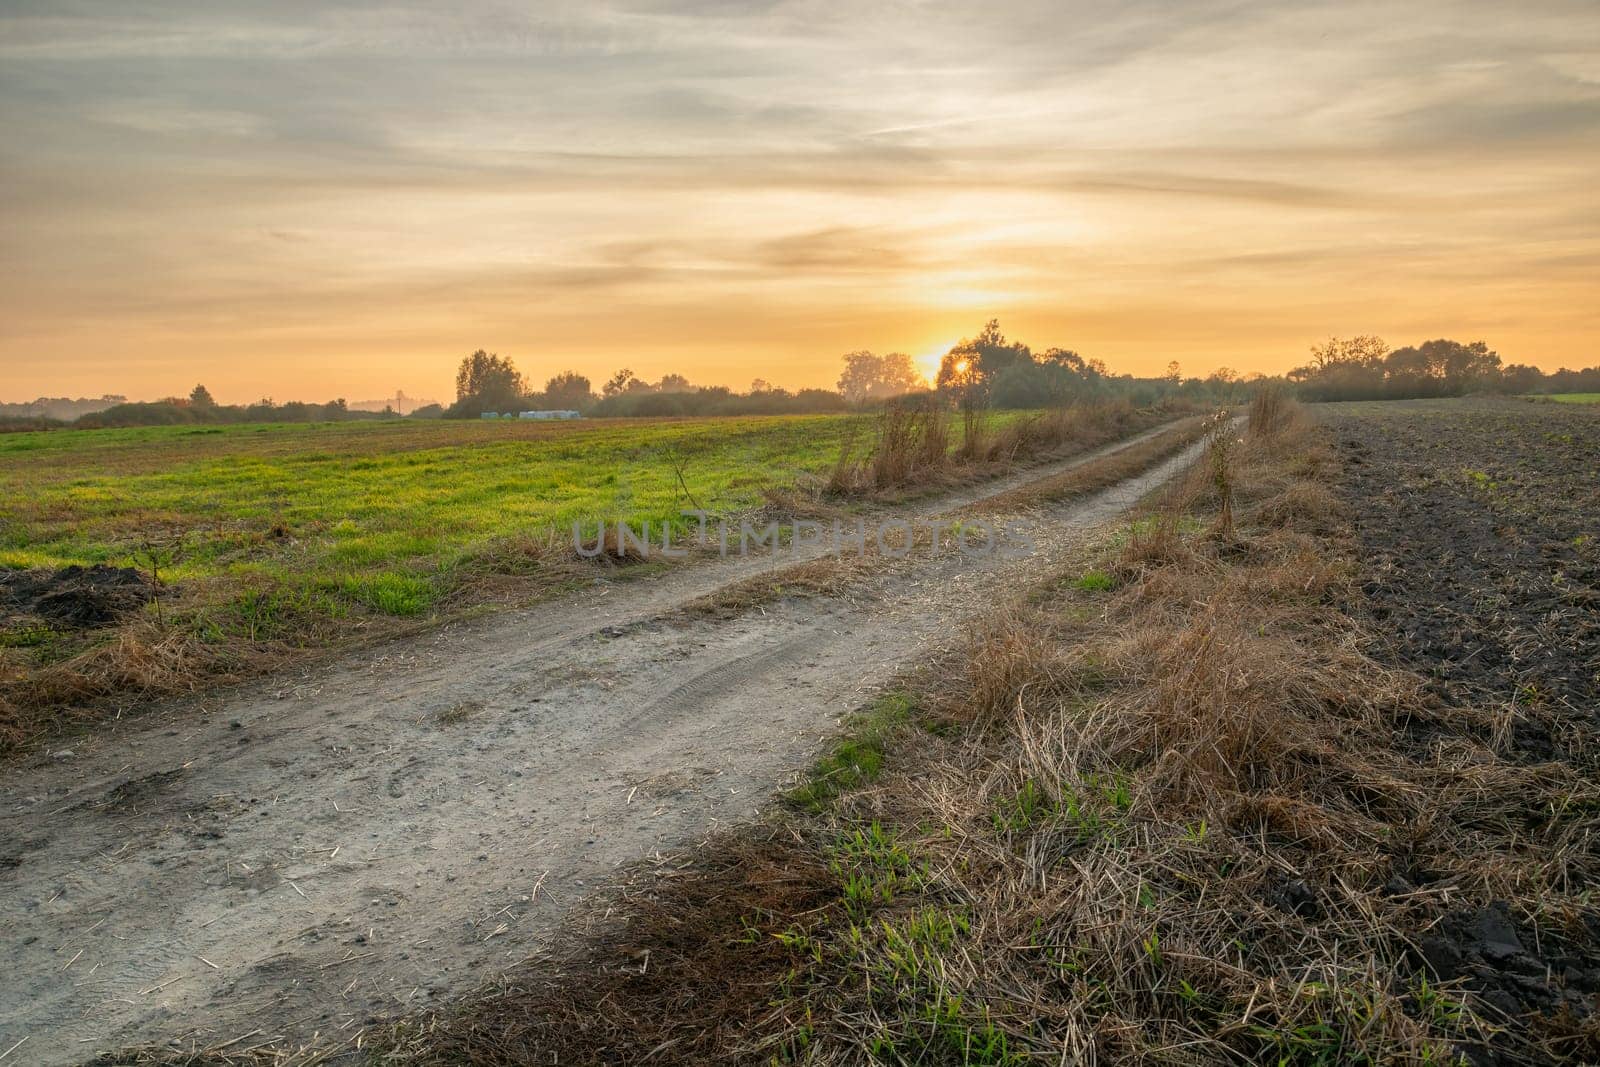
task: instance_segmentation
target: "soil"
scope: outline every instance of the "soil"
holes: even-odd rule
[[[1347,490],[1359,503],[1355,526],[1370,560],[1366,593],[1372,617],[1394,638],[1397,658],[1435,680],[1446,695],[1562,705],[1576,713],[1594,713],[1600,693],[1600,407],[1482,400],[1368,406],[1361,414],[1333,417],[1347,472]]]
[[[427,1006],[480,985],[541,949],[576,903],[605,883],[618,866],[690,844],[753,812],[836,732],[837,722],[910,661],[961,637],[962,621],[1042,567],[1075,559],[1102,526],[1194,461],[1198,445],[1106,491],[1020,517],[1012,555],[931,554],[895,562],[842,598],[777,599],[724,619],[684,614],[683,606],[798,557],[732,558],[619,585],[599,577],[586,596],[390,644],[341,663],[285,674],[161,709],[10,768],[0,789],[0,890],[7,902],[5,970],[0,975],[0,1050],[28,1037],[6,1064],[69,1064],[130,1043],[246,1047],[269,1041],[345,1045],[382,1016]],[[928,518],[1134,446],[1160,429],[1099,452],[916,506]]]
[[[1442,705],[1508,710],[1511,724],[1500,758],[1530,766],[1560,760],[1587,774],[1600,773],[1600,409],[1505,400],[1472,400],[1330,406],[1322,413],[1336,434],[1345,472],[1343,488],[1365,558],[1363,610],[1393,662],[1426,677]],[[1503,901],[1484,901],[1452,909],[1415,931],[1413,954],[1438,981],[1463,981],[1489,1019],[1512,1030],[1538,1019],[1543,1030],[1592,1018],[1600,1005],[1600,909],[1582,908],[1561,928],[1532,929]],[[1408,725],[1418,760],[1468,727],[1421,715]],[[1502,1036],[1488,1045],[1462,1049],[1474,1066],[1523,1063]],[[1447,876],[1442,872],[1402,871],[1393,882],[1395,895]],[[1544,817],[1532,811],[1529,826]]]
[[[148,577],[135,569],[97,564],[89,567],[73,565],[57,570],[0,571],[0,621],[9,629],[40,622],[55,628],[79,630],[111,624],[143,607],[152,597],[152,585]]]
[[[1593,1010],[1600,991],[1600,957],[1593,950],[1600,927],[1600,918],[1590,916],[1577,944],[1532,938],[1524,925],[1517,922],[1504,902],[1492,902],[1487,907],[1450,912],[1432,931],[1419,937],[1419,951],[1430,970],[1442,981],[1466,979],[1496,1022],[1505,1025],[1530,1012],[1553,1015],[1565,1012],[1576,1018],[1586,1018]],[[1491,1050],[1465,1050],[1476,1063],[1490,1064],[1502,1061]]]

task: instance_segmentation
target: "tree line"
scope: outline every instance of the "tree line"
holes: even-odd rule
[[[943,356],[933,383],[926,380],[907,353],[879,355],[865,349],[844,354],[836,388],[787,391],[757,378],[744,393],[721,386],[695,386],[681,374],[667,374],[655,383],[639,377],[630,369],[619,370],[595,390],[590,378],[571,370],[550,377],[541,389],[535,388],[510,359],[480,349],[463,359],[457,369],[455,402],[445,413],[447,417],[476,418],[487,412],[505,414],[527,410],[575,410],[592,417],[684,415],[818,413],[875,405],[901,397],[927,395],[965,406],[1023,409],[1052,406],[1115,395],[1145,404],[1170,395],[1226,400],[1246,393],[1250,385],[1226,370],[1204,379],[1181,379],[1174,364],[1166,376],[1147,378],[1111,374],[1103,362],[1055,346],[1040,352],[1004,335],[997,320],[990,320],[974,337],[962,340]]]
[[[98,398],[40,397],[32,401],[20,402],[0,402],[0,419],[35,420],[66,422],[127,402],[127,397],[119,394],[106,394]]]
[[[590,379],[576,371],[564,371],[549,378],[542,389],[535,389],[510,359],[480,349],[461,360],[456,377],[456,401],[444,414],[450,418],[475,418],[487,413],[507,414],[528,410],[574,410],[592,417],[630,417],[686,415],[822,413],[842,410],[847,404],[839,393],[821,389],[784,390],[757,378],[747,393],[739,393],[725,386],[697,387],[681,374],[669,373],[654,383],[636,376],[630,369],[619,370],[596,392]]]
[[[129,428],[143,426],[263,423],[305,423],[381,419],[398,417],[393,410],[372,411],[352,410],[343,398],[322,403],[294,401],[279,403],[267,397],[250,404],[219,405],[205,385],[199,384],[186,396],[173,396],[150,402],[128,402],[120,397],[112,398],[119,402],[94,408],[69,420],[45,416],[0,414],[0,431],[20,431],[71,427],[81,429]],[[408,418],[439,418],[445,412],[441,405],[434,404],[415,410]]]
[[[591,417],[619,417],[828,413],[881,404],[904,396],[928,396],[962,407],[1037,408],[1119,396],[1142,406],[1171,396],[1199,402],[1231,403],[1244,399],[1265,383],[1283,384],[1305,401],[1447,397],[1472,393],[1541,394],[1600,391],[1600,367],[1547,373],[1527,364],[1508,364],[1484,343],[1438,339],[1396,349],[1374,335],[1332,339],[1311,347],[1311,359],[1281,377],[1241,376],[1224,367],[1203,378],[1184,377],[1176,361],[1156,378],[1112,374],[1103,362],[1057,346],[1040,351],[1003,333],[996,319],[943,354],[933,382],[926,380],[906,353],[877,354],[864,350],[845,353],[835,389],[785,390],[758,378],[743,393],[724,386],[697,386],[676,372],[652,382],[622,368],[595,389],[590,379],[574,370],[554,374],[537,389],[509,359],[480,349],[461,360],[456,373],[456,401],[447,408],[432,403],[409,414],[406,418],[475,418],[486,412],[507,413],[541,409],[574,410]],[[342,398],[324,403],[258,401],[242,405],[219,405],[202,384],[185,396],[138,404],[113,395],[94,401],[37,401],[24,405],[0,405],[0,430],[262,422],[316,422],[399,417],[395,411],[353,411]]]
[[[1463,343],[1445,338],[1392,349],[1380,337],[1365,335],[1352,338],[1332,338],[1311,348],[1311,360],[1284,376],[1303,400],[1320,401],[1429,398],[1485,393],[1518,395],[1600,391],[1600,367],[1546,373],[1528,364],[1504,364],[1501,356],[1482,341]]]

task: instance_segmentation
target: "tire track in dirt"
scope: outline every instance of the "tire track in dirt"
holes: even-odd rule
[[[658,698],[649,702],[629,718],[627,727],[644,731],[671,723],[683,715],[697,710],[709,699],[756,676],[766,675],[778,668],[790,665],[805,656],[814,633],[808,628],[783,639],[778,644],[743,654],[705,669]]]
[[[959,621],[1045,564],[1071,559],[1094,529],[1182,469],[1198,451],[1194,447],[1109,490],[1026,518],[1032,553],[1014,558],[941,555],[891,566],[859,600],[780,602],[723,622],[674,623],[664,613],[727,582],[797,558],[723,561],[526,612],[394,644],[356,660],[236,688],[78,744],[73,755],[15,769],[0,789],[4,833],[29,845],[1,870],[10,965],[0,977],[0,1049],[26,1036],[11,1063],[75,1063],[99,1051],[150,1039],[208,1046],[260,1029],[254,1039],[346,1041],[382,1015],[449,997],[538,950],[566,913],[622,863],[695,840],[721,823],[745,818],[835,730],[837,715],[852,710],[906,662],[958,633]],[[1071,463],[1045,467],[919,505],[916,514],[933,517],[1133,445],[1149,433]]]

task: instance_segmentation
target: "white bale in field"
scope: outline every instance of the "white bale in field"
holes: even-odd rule
[[[519,418],[533,420],[562,419],[574,419],[582,417],[577,410],[534,410],[519,412]]]

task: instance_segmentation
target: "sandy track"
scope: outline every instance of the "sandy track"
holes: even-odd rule
[[[150,1040],[204,1046],[258,1032],[246,1041],[342,1042],[379,1017],[462,991],[538,950],[571,906],[621,864],[694,841],[721,822],[746,818],[834,732],[838,719],[909,660],[955,633],[958,621],[1046,561],[1071,559],[1090,532],[1193,460],[1195,447],[1112,489],[1026,519],[1032,554],[1024,558],[947,554],[902,562],[852,598],[778,603],[727,621],[675,622],[672,609],[730,582],[797,559],[732,559],[684,569],[648,583],[596,584],[593,594],[385,646],[337,664],[254,683],[163,710],[75,745],[71,755],[8,769],[0,795],[0,901],[4,902],[7,966],[0,976],[0,1051],[25,1038],[6,1063],[74,1063],[104,1050]],[[1150,434],[1071,462],[1036,469],[918,507],[923,516],[942,514],[1135,443]]]

